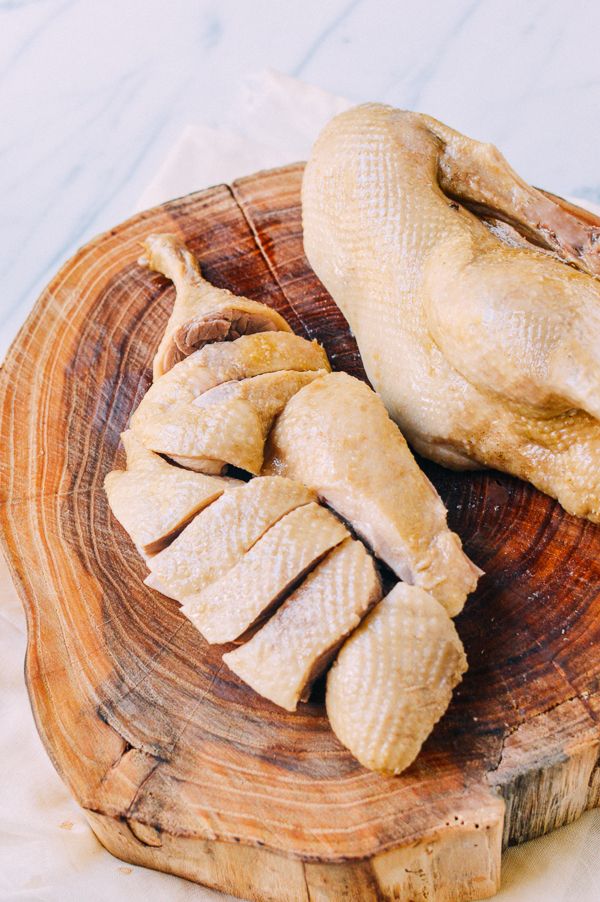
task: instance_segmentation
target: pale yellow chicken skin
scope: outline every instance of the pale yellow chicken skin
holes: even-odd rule
[[[234,341],[206,345],[177,364],[150,387],[131,417],[131,426],[134,430],[142,420],[165,412],[175,404],[193,401],[207,391],[232,380],[243,380],[260,375],[285,370],[304,372],[314,370],[329,370],[330,366],[325,351],[316,341],[309,341],[295,334],[283,333],[259,333],[241,337]]]
[[[313,501],[288,513],[265,533],[220,580],[213,582],[197,594],[186,597],[182,610],[210,643],[223,643],[233,641],[242,635],[257,622],[265,618],[297,581],[330,550],[350,535],[341,522],[329,511]]]
[[[357,340],[368,376],[407,439],[421,454],[452,468],[494,467],[524,478],[559,500],[567,511],[600,522],[600,281],[592,275],[600,273],[600,222],[533,189],[520,180],[494,148],[469,139],[426,116],[372,104],[358,107],[333,119],[318,138],[305,172],[302,193],[305,248],[309,261],[346,316]],[[508,221],[545,251],[520,238],[511,242],[508,229],[487,226],[469,207]]]
[[[248,334],[234,341],[208,344],[175,365],[152,385],[131,417],[131,427],[149,449],[166,454],[183,467],[210,474],[221,474],[226,463],[257,473],[261,467],[267,418],[261,411],[269,406],[268,394],[264,382],[254,385],[254,391],[241,388],[221,399],[223,403],[220,408],[196,411],[188,407],[213,389],[227,383],[286,371],[291,374],[268,385],[275,395],[278,390],[281,403],[286,391],[293,391],[294,381],[293,373],[306,373],[330,369],[326,354],[320,345],[288,332]]]
[[[366,384],[342,372],[327,374],[301,389],[289,402],[272,429],[266,450],[265,473],[277,473],[303,482],[315,490],[323,500],[340,514],[400,578],[426,589],[454,615],[460,611],[468,594],[475,588],[480,572],[463,552],[459,537],[447,527],[445,508],[436,490],[418,466],[398,428],[391,420],[382,402]]]
[[[127,471],[116,470],[107,474],[104,484],[110,506],[114,514],[144,555],[150,555],[160,551],[200,511],[221,496],[236,481],[186,471],[170,464],[151,451],[147,450],[132,431],[128,430],[121,436],[127,457]]]
[[[139,262],[164,275],[175,284],[176,297],[172,312],[153,362],[153,376],[155,380],[169,370],[178,362],[210,342],[234,340],[242,335],[268,331],[291,332],[291,328],[283,317],[270,307],[250,299],[238,296],[223,288],[218,288],[203,278],[197,259],[177,236],[168,234],[152,234],[143,243],[144,253]]]
[[[190,595],[199,592],[212,582],[224,576],[270,527],[291,511],[315,500],[315,494],[303,485],[284,478],[273,477],[254,479],[227,492],[217,501],[195,518],[168,547],[148,561],[152,575],[166,593],[182,603]]]
[[[210,472],[229,464],[258,475],[263,463],[264,443],[274,419],[283,409],[294,393],[325,371],[320,370],[300,372],[284,370],[225,383],[205,392],[192,402],[175,404],[163,412],[142,419],[136,426],[136,433],[148,448],[166,454],[181,463],[196,464],[193,468]]]
[[[326,705],[331,726],[339,739],[365,767],[389,774],[399,774],[413,762],[433,727],[447,709],[453,690],[468,667],[463,647],[452,621],[442,606],[423,590],[399,583],[374,609],[344,644],[327,678]]]
[[[223,656],[225,663],[254,690],[283,708],[294,712],[300,699],[308,695],[313,682],[327,667],[343,640],[359,623],[362,618],[382,597],[381,582],[373,560],[360,542],[348,537],[328,555],[306,578],[264,625],[244,644]]]

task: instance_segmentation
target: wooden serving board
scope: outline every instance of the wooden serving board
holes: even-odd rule
[[[153,231],[176,231],[191,245],[210,281],[278,308],[298,333],[323,341],[334,367],[363,376],[358,350],[339,311],[310,269],[303,254],[299,197],[301,165],[257,175],[182,198],[134,217],[81,249],[46,289],[10,351],[1,373],[1,513],[5,550],[27,613],[29,632],[26,675],[38,728],[49,755],[103,844],[117,856],[255,900],[471,900],[493,895],[499,884],[501,848],[552,830],[598,804],[600,792],[600,529],[563,513],[558,504],[521,482],[496,473],[456,474],[425,464],[447,504],[451,526],[463,537],[468,554],[487,572],[457,623],[471,666],[448,711],[413,766],[399,778],[386,778],[364,770],[333,737],[320,696],[291,715],[255,695],[223,666],[220,648],[208,647],[171,601],[143,586],[145,566],[108,510],[101,484],[106,473],[123,462],[118,437],[149,384],[150,362],[174,298],[171,284],[136,264],[140,240]]]

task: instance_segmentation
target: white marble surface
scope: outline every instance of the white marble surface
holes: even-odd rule
[[[425,111],[476,137],[496,142],[523,177],[557,192],[600,201],[600,63],[596,47],[600,26],[600,6],[590,1],[440,0],[406,3],[381,0],[69,0],[0,0],[0,208],[2,291],[0,295],[0,355],[44,284],[78,245],[131,213],[175,140],[188,124],[237,130],[243,110],[241,83],[248,74],[270,66],[357,101],[375,99]],[[0,656],[0,752],[8,780],[0,789],[0,900],[38,900],[89,899],[206,899],[217,897],[172,878],[122,866],[103,852],[59,784],[29,722],[22,722],[26,701],[21,672],[25,633],[20,608],[13,595],[0,599],[0,622],[7,648]],[[502,902],[600,899],[599,839],[600,817],[592,812],[578,824],[507,854],[503,867]],[[44,812],[34,834],[17,812],[27,809]],[[286,141],[271,128],[270,143]]]

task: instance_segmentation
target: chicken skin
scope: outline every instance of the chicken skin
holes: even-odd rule
[[[302,388],[288,403],[271,430],[263,472],[283,475],[302,482],[317,492],[320,498],[342,516],[371,548],[400,578],[429,592],[454,616],[462,609],[468,593],[474,590],[480,571],[463,552],[459,537],[448,528],[445,508],[436,490],[418,466],[398,428],[390,419],[382,402],[366,384],[345,373],[339,372],[325,375]]]
[[[453,690],[468,667],[463,647],[452,621],[441,605],[421,589],[398,583],[374,609],[344,644],[327,678],[326,705],[331,725],[338,738],[365,767],[389,774],[399,774],[413,762],[433,727],[448,707]]]
[[[292,332],[290,326],[277,312],[265,305],[247,298],[234,295],[228,290],[216,287],[202,277],[198,261],[182,241],[172,234],[153,234],[143,242],[144,253],[139,262],[162,274],[175,284],[176,298],[172,312],[153,362],[153,375],[155,380],[181,360],[210,342],[236,339],[242,335],[268,331]]]
[[[568,512],[600,522],[600,279],[600,221],[568,204],[529,187],[511,169],[495,148],[470,140],[429,117],[378,105],[363,105],[333,119],[318,139],[305,172],[302,197],[305,250],[311,265],[345,315],[357,340],[368,376],[409,442],[423,455],[454,469],[494,467],[524,478],[559,501]]]

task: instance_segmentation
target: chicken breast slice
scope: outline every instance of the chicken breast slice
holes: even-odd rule
[[[174,404],[190,402],[206,391],[225,382],[244,379],[262,374],[285,370],[304,371],[330,369],[325,350],[315,341],[309,341],[292,333],[278,332],[266,332],[243,336],[235,341],[209,344],[184,359],[162,376],[150,387],[131,418],[131,428],[136,428],[143,419],[165,411]]]
[[[284,318],[270,307],[251,299],[237,296],[225,289],[216,287],[203,278],[198,261],[178,237],[168,234],[153,234],[142,243],[144,253],[139,262],[164,275],[175,284],[176,296],[172,312],[153,362],[153,376],[155,381],[178,362],[208,343],[236,339],[241,335],[269,331],[291,332],[291,328]]]
[[[290,401],[272,429],[265,453],[264,473],[284,475],[301,481],[315,489],[321,498],[341,515],[400,578],[429,592],[454,616],[461,610],[468,593],[474,589],[481,571],[464,554],[459,537],[447,528],[446,509],[433,486],[418,466],[398,428],[389,417],[381,400],[366,384],[339,371],[317,379],[297,393]]]
[[[444,609],[432,596],[418,588],[399,583],[374,609],[344,644],[327,678],[326,707],[332,728],[339,739],[365,767],[388,774],[399,774],[413,762],[434,726],[447,709],[454,688],[467,668],[463,647],[453,623]]]
[[[315,493],[299,483],[280,477],[259,477],[227,492],[213,505],[193,520],[181,533],[169,547],[152,558],[148,563],[154,583],[161,586],[160,591],[182,602],[193,593],[197,593],[229,571],[244,553],[250,549],[270,527],[292,510],[315,500]]]
[[[344,640],[359,623],[368,610],[381,599],[381,582],[373,560],[361,542],[347,538],[328,555],[305,579],[257,633],[246,643],[222,657],[230,669],[258,693],[289,711],[294,711],[300,698],[307,696],[314,681],[325,669]]]
[[[170,598],[177,600],[171,593],[160,581],[152,572],[149,572],[143,582],[147,587],[159,592],[164,595]]]
[[[182,609],[185,614],[210,643],[223,643],[235,640],[270,613],[295,583],[330,550],[350,535],[345,527],[330,511],[314,502],[290,512],[274,525],[238,562],[226,575],[200,592],[186,598]]]
[[[233,481],[186,471],[173,466],[151,451],[147,450],[132,431],[128,430],[121,435],[127,457],[127,471],[115,470],[106,475],[104,484],[109,504],[114,515],[144,554],[151,555],[163,548],[197,513],[221,496]]]
[[[279,414],[287,402],[298,390],[318,376],[326,374],[324,369],[303,372],[284,370],[236,381],[224,383],[202,394],[191,403],[176,404],[159,414],[142,419],[135,431],[147,447],[168,455],[184,465],[197,462],[193,469],[205,469],[209,464],[212,471],[220,465],[230,464],[257,475],[262,470],[264,442],[275,416]]]

